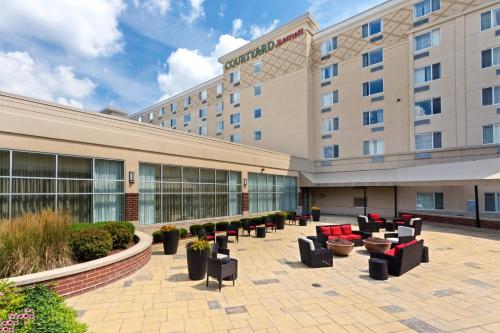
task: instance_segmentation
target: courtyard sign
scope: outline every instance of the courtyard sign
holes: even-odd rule
[[[281,46],[287,42],[297,38],[297,37],[302,36],[304,32],[303,27],[295,32],[282,38],[280,38],[276,41],[270,41],[252,50],[251,50],[244,54],[225,63],[224,68],[228,70],[238,65],[242,64],[263,54],[273,50],[273,49]]]

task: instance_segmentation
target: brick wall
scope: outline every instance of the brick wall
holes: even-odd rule
[[[434,222],[447,224],[467,226],[476,227],[476,221],[474,218],[451,216],[445,216],[431,215],[421,214],[407,213],[419,217],[424,221]],[[481,219],[481,228],[500,230],[500,222],[492,220]]]
[[[137,221],[138,219],[139,203],[139,194],[137,193],[125,193],[125,221]]]
[[[242,195],[242,211],[244,212],[248,212],[249,210],[249,193],[247,192],[243,192]]]
[[[87,271],[50,280],[44,281],[43,284],[55,284],[54,289],[61,296],[69,297],[81,294],[104,286],[130,275],[145,265],[151,259],[151,245],[147,249],[133,256],[111,264]]]

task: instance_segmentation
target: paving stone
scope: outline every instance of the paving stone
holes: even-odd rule
[[[434,296],[439,297],[445,297],[454,295],[461,294],[460,292],[454,289],[444,289],[442,290],[438,290],[434,292],[433,293]]]
[[[133,282],[134,281],[128,280],[124,282],[123,286],[124,288],[128,288],[128,287],[132,286]]]
[[[383,289],[391,292],[395,292],[396,293],[401,292],[401,289],[396,287],[386,287]]]
[[[182,259],[186,259],[186,254],[175,254],[174,256],[173,254],[173,259],[176,260]]]
[[[272,272],[276,275],[286,275],[290,274],[286,271],[282,270],[280,271],[274,271]]]
[[[339,294],[333,290],[331,290],[329,291],[324,292],[324,294],[331,297],[336,296]]]
[[[408,319],[399,321],[403,324],[413,330],[420,333],[439,333],[443,332],[443,331],[424,321],[416,318],[410,318]]]
[[[465,266],[474,268],[478,269],[481,269],[480,265],[476,262],[468,262],[464,263]]]
[[[235,306],[233,307],[229,307],[225,308],[225,312],[228,314],[237,314],[246,313],[247,311],[246,307],[244,306]]]
[[[468,279],[463,281],[464,282],[478,287],[487,289],[491,288],[495,288],[495,286],[491,284],[475,279]]]
[[[405,311],[403,308],[397,305],[387,305],[389,306],[385,306],[381,307],[381,309],[389,313],[399,313]]]
[[[221,309],[221,306],[218,300],[212,300],[207,302],[209,307],[209,309]]]
[[[263,285],[279,283],[280,281],[277,279],[264,279],[260,280],[255,280],[252,282],[256,285]]]
[[[170,269],[184,269],[187,267],[185,266],[174,266],[170,267]]]
[[[79,310],[77,311],[77,315],[79,318],[83,317],[86,312],[86,310]]]

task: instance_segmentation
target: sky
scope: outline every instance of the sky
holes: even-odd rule
[[[107,106],[133,113],[196,85],[222,74],[222,65],[217,61],[218,57],[239,47],[308,11],[314,15],[323,28],[352,16],[384,1],[380,0],[253,0],[249,1],[231,0],[3,0],[0,15],[0,90],[50,101],[98,112]]]

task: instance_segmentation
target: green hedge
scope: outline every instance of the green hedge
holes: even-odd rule
[[[200,224],[194,224],[189,227],[190,232],[193,236],[197,236],[199,231],[202,227]]]
[[[113,249],[113,239],[110,233],[102,229],[88,228],[76,231],[72,231],[69,242],[74,256],[77,261],[82,262],[96,259],[104,257]]]
[[[159,230],[158,230],[152,233],[153,240],[153,243],[158,243],[162,242],[162,232]]]
[[[128,228],[128,229],[133,236],[135,232],[135,227],[133,223],[124,221],[119,221],[117,222],[106,222],[86,223],[75,223],[70,225],[70,230],[75,231],[83,229],[92,228],[102,228],[111,223],[118,223]]]
[[[187,237],[187,230],[184,228],[180,228],[179,231],[179,237],[182,239]]]
[[[217,222],[216,225],[216,230],[219,231],[226,231],[229,224],[229,222]]]
[[[124,224],[120,222],[113,222],[103,225],[102,230],[109,232],[113,240],[113,249],[122,248],[126,248],[129,243],[133,240],[133,234],[130,229]]]
[[[204,228],[205,229],[207,233],[213,233],[215,230],[215,223],[204,223],[206,224],[202,224],[202,228]]]
[[[237,228],[241,228],[242,224],[241,220],[239,221],[234,221],[230,222],[230,225],[233,225],[239,227]]]

